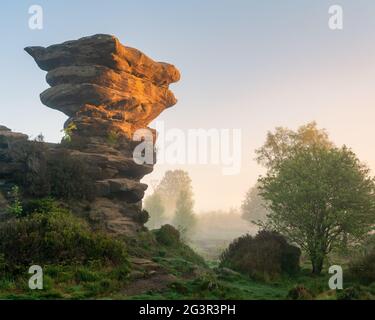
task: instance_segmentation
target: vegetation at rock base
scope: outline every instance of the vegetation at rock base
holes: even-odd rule
[[[160,243],[167,246],[171,246],[177,243],[180,243],[180,232],[172,226],[167,224],[168,225],[163,225],[160,229],[155,231],[154,233],[156,237],[156,240]]]
[[[74,216],[67,210],[51,199],[31,200],[26,207],[25,214],[20,217],[13,217],[0,223],[0,297],[9,299],[36,298],[85,298],[94,297],[119,289],[129,273],[130,269],[126,247],[124,243],[100,232],[93,232],[86,222]],[[29,267],[34,264],[42,265],[44,273],[44,290],[31,291],[28,287],[27,282],[29,276],[27,272]]]
[[[11,272],[15,272],[19,269],[34,264],[83,264],[93,261],[114,264],[125,264],[127,261],[127,255],[125,245],[107,235],[97,232],[92,232],[86,222],[72,215],[68,210],[61,208],[47,200],[40,201],[41,206],[40,209],[33,202],[33,212],[23,217],[10,219],[0,224],[0,251]]]
[[[9,215],[13,215],[18,217],[22,215],[23,213],[23,209],[22,204],[20,200],[20,194],[19,187],[14,185],[11,191],[11,205],[7,207]]]
[[[68,143],[72,141],[72,136],[75,130],[77,130],[77,128],[76,124],[72,121],[68,123],[68,124],[62,131],[64,134],[62,141]]]

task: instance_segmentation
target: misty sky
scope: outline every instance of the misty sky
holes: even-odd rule
[[[165,121],[167,127],[187,130],[193,128],[242,129],[243,141],[243,155],[241,174],[232,176],[223,176],[220,167],[207,165],[177,166],[189,171],[193,182],[197,210],[224,209],[240,205],[246,191],[263,171],[254,160],[254,150],[264,142],[266,132],[277,126],[297,127],[315,119],[319,126],[327,129],[334,143],[351,146],[359,158],[375,169],[374,135],[375,131],[374,111],[375,91],[375,0],[342,1],[334,0],[275,0],[271,1],[229,0],[152,1],[148,0],[126,1],[18,1],[0,3],[1,69],[0,85],[1,91],[0,124],[34,137],[42,132],[48,141],[60,141],[62,126],[66,118],[63,114],[43,106],[38,95],[49,86],[45,81],[45,74],[23,50],[24,46],[53,44],[97,33],[106,33],[116,35],[123,44],[137,48],[156,60],[170,62],[178,67],[182,75],[181,81],[171,87],[179,101],[177,105],[163,113],[158,119]],[[344,8],[344,31],[333,31],[328,28],[328,7],[338,3]],[[28,29],[28,7],[33,4],[40,4],[44,10],[44,30],[38,31]],[[177,168],[158,164],[154,172],[145,178],[146,182],[160,180],[165,170]]]

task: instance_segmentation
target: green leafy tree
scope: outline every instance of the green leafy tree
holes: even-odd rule
[[[176,206],[175,216],[173,220],[173,225],[180,231],[182,236],[188,239],[194,231],[197,222],[196,217],[193,210],[194,203],[190,193],[185,190],[181,190],[179,196],[177,199]]]
[[[327,148],[320,144],[316,144],[299,148],[287,158],[277,162],[264,178],[260,179],[262,195],[270,204],[271,212],[268,217],[271,228],[285,235],[300,246],[309,255],[312,265],[314,274],[319,274],[322,270],[324,259],[334,247],[344,243],[349,238],[360,240],[373,230],[375,221],[375,187],[374,180],[369,174],[369,169],[361,163],[353,152],[346,147],[338,148]]]
[[[158,193],[154,193],[146,198],[144,202],[144,206],[145,210],[149,213],[150,217],[150,218],[146,226],[152,229],[154,229],[158,228],[165,223],[166,220],[164,215],[165,209],[163,205],[162,200],[159,194]]]
[[[165,173],[163,178],[159,184],[156,188],[155,193],[159,194],[162,200],[163,205],[165,209],[165,215],[171,219],[175,213],[177,200],[182,190],[187,193],[189,197],[193,197],[192,187],[191,183],[191,179],[186,171],[182,170],[170,170]]]
[[[311,122],[302,126],[301,126],[295,131],[282,127],[276,127],[275,132],[268,132],[267,135],[266,141],[263,146],[255,151],[257,156],[256,159],[258,163],[264,165],[267,169],[272,170],[273,167],[277,166],[280,162],[294,154],[299,149],[311,146],[318,145],[325,148],[330,148],[335,146],[333,144],[329,139],[327,132],[323,129],[318,129],[316,122]]]
[[[259,181],[256,185],[249,189],[242,204],[241,208],[242,214],[242,218],[250,222],[262,222],[262,223],[266,222],[269,211],[268,205],[267,203],[260,194],[260,186]]]

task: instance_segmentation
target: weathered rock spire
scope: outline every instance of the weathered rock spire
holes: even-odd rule
[[[80,134],[80,128],[89,126],[84,118],[90,117],[90,125],[94,122],[100,125],[100,129],[109,133],[113,130],[123,133],[130,138],[136,129],[145,127],[165,109],[172,106],[177,102],[173,94],[168,88],[170,83],[178,81],[180,77],[178,70],[170,64],[154,61],[138,50],[121,45],[117,38],[109,35],[95,35],[74,41],[70,41],[45,48],[41,47],[30,47],[24,48],[35,60],[40,68],[48,72],[46,79],[51,88],[41,94],[41,101],[48,107],[62,111],[76,122]],[[90,136],[94,132],[89,132]]]
[[[174,105],[177,101],[173,94],[168,88],[169,84],[178,81],[180,77],[178,70],[172,65],[155,61],[136,49],[123,46],[116,37],[108,35],[96,35],[47,47],[28,47],[24,49],[31,55],[42,70],[48,71],[46,79],[51,88],[40,94],[42,104],[65,113],[69,118],[64,126],[69,129],[69,143],[63,146],[68,151],[71,157],[83,160],[93,168],[95,182],[96,196],[90,207],[89,214],[91,219],[103,222],[108,230],[119,233],[133,232],[142,227],[141,210],[141,201],[147,186],[139,182],[141,178],[152,171],[152,165],[137,165],[133,159],[133,150],[135,145],[132,139],[133,133],[138,129],[144,128],[165,109]],[[50,152],[59,153],[58,149]]]

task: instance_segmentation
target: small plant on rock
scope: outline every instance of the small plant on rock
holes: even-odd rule
[[[12,215],[19,217],[22,215],[23,211],[22,203],[20,199],[20,193],[19,188],[18,186],[14,186],[11,191],[10,193],[12,198],[12,202],[10,206],[8,208],[8,212]]]
[[[63,139],[61,139],[65,142],[71,142],[73,133],[77,128],[76,124],[74,122],[70,122],[62,131],[64,134]]]

